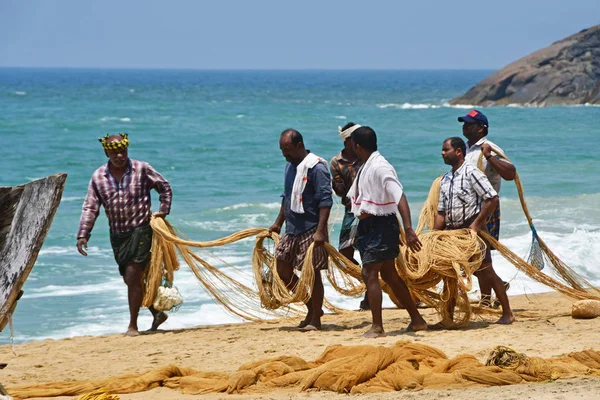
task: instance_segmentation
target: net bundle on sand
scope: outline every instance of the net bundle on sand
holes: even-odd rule
[[[565,356],[546,359],[526,356],[506,347],[498,347],[493,350],[484,364],[472,355],[460,355],[449,359],[441,350],[422,344],[401,341],[390,347],[378,346],[329,346],[315,361],[307,361],[299,357],[283,356],[243,364],[233,373],[204,371],[174,366],[167,366],[138,374],[130,374],[102,380],[74,382],[60,382],[9,388],[9,393],[17,399],[37,397],[70,396],[83,394],[100,389],[108,393],[119,394],[142,392],[158,387],[166,387],[188,394],[229,393],[269,393],[282,389],[291,389],[297,392],[314,389],[343,393],[389,392],[403,390],[454,388],[506,385],[587,376],[600,376],[600,353],[592,350],[571,353]]]

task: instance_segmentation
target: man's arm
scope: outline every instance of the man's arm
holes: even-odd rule
[[[485,200],[483,205],[481,211],[477,217],[471,224],[468,228],[478,231],[486,224],[490,216],[493,212],[499,203],[499,199],[497,195],[495,197]]]
[[[484,143],[481,150],[483,155],[486,159],[489,164],[493,167],[504,180],[510,181],[514,180],[516,173],[516,169],[513,164],[506,160],[500,158],[496,156],[492,156],[492,148],[488,143]]]
[[[485,199],[479,214],[470,226],[470,228],[479,231],[484,224],[486,224],[489,217],[498,205],[499,201],[498,195],[483,172],[476,168],[473,168],[471,173],[468,178],[474,190],[480,198]]]
[[[321,246],[327,241],[328,237],[328,220],[330,213],[331,207],[324,207],[319,209],[319,220],[318,224],[317,229],[313,236],[313,240],[316,246]]]
[[[278,216],[274,224],[269,228],[269,232],[275,232],[279,234],[281,230],[283,224],[285,220],[284,208],[284,204],[285,198],[283,198]]]
[[[315,246],[322,246],[328,239],[328,219],[330,214],[330,210],[333,205],[332,193],[331,176],[328,170],[323,164],[319,163],[310,171],[312,176],[311,180],[314,187],[314,198],[316,205],[319,209],[319,219],[317,229],[313,237],[313,241],[315,242]]]
[[[398,210],[400,214],[403,224],[406,236],[406,241],[407,246],[413,251],[418,252],[421,248],[421,243],[412,227],[411,217],[410,210],[406,197],[403,192],[401,198],[398,204]]]
[[[88,191],[82,207],[82,211],[79,228],[77,235],[77,251],[84,256],[88,256],[84,248],[87,250],[87,243],[96,220],[99,214],[101,202],[95,189],[95,185],[92,178],[89,183],[88,187]]]
[[[438,211],[434,219],[434,223],[433,230],[441,230],[445,229],[445,215],[446,215],[445,211]]]
[[[157,217],[161,217],[163,218],[170,213],[170,211],[172,200],[172,189],[170,183],[159,173],[149,164],[146,163],[145,174],[146,172],[146,177],[149,181],[150,187],[156,190],[159,194],[160,207],[158,212],[155,212],[153,215]]]

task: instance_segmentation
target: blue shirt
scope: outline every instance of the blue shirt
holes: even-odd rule
[[[307,183],[302,195],[302,203],[304,210],[304,214],[300,214],[296,213],[291,210],[291,197],[293,185],[296,174],[296,166],[291,163],[287,163],[285,171],[283,199],[286,228],[285,230],[286,234],[297,235],[301,234],[314,228],[318,225],[320,208],[331,208],[333,204],[331,181],[331,177],[326,165],[320,162],[316,166],[308,170],[307,176],[308,178]]]

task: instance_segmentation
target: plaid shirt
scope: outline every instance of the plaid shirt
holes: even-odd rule
[[[483,172],[471,164],[466,162],[452,174],[452,170],[442,177],[440,185],[440,193],[438,205],[438,211],[445,211],[445,220],[447,228],[455,228],[462,227],[480,212],[483,204],[487,200],[496,197],[497,194]]]
[[[98,168],[93,174],[89,184],[87,195],[83,204],[79,230],[76,238],[89,238],[95,222],[99,214],[100,206],[104,207],[108,219],[111,232],[116,233],[128,231],[149,222],[152,213],[150,189],[155,189],[160,195],[160,211],[169,214],[172,200],[172,190],[168,181],[147,163],[140,161],[129,159],[128,167],[120,182],[116,181],[109,171],[109,163]]]
[[[346,196],[355,178],[358,171],[362,165],[362,162],[357,158],[353,163],[343,157],[343,151],[338,155],[333,157],[330,162],[330,170],[332,178],[332,186],[334,191],[341,199],[342,204],[348,208],[350,207],[350,199]]]

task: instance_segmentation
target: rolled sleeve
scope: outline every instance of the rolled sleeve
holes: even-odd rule
[[[172,201],[172,191],[170,183],[148,163],[145,166],[146,171],[145,172],[146,177],[149,181],[150,187],[156,190],[159,194],[160,207],[159,210],[169,215]]]
[[[319,208],[331,208],[333,205],[331,176],[327,168],[323,163],[319,163],[312,169],[313,175],[314,195],[315,205]]]
[[[485,200],[493,198],[497,196],[497,192],[495,191],[485,174],[478,169],[474,169],[470,176],[471,183],[473,188],[478,195]]]

